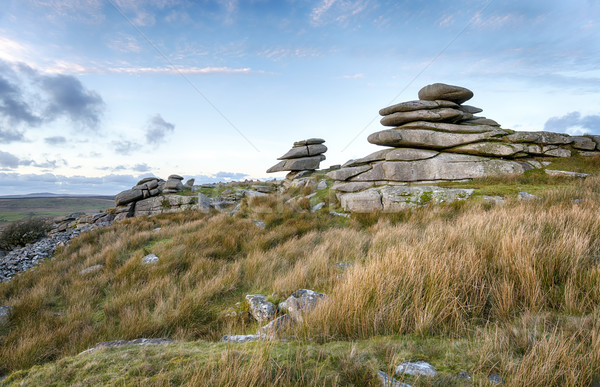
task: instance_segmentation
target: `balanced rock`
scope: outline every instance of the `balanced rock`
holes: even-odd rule
[[[282,156],[277,159],[281,161],[267,170],[267,173],[286,171],[296,172],[305,171],[313,171],[319,168],[321,161],[325,160],[324,154],[327,150],[327,148],[324,144],[325,140],[318,138],[312,138],[294,142],[293,147]]]
[[[473,97],[473,92],[463,87],[456,86],[440,83],[436,83],[423,87],[418,93],[419,100],[427,100],[431,101],[440,100],[445,100],[454,102],[458,104],[462,104]]]

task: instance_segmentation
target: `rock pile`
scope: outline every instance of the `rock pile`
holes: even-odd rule
[[[284,171],[291,171],[291,174],[295,175],[303,171],[313,171],[318,169],[321,161],[325,160],[325,155],[323,154],[327,151],[327,147],[323,144],[325,140],[318,138],[310,138],[310,139],[294,142],[293,147],[285,154],[277,159],[281,161],[267,170],[266,172],[269,173]]]
[[[518,132],[508,129],[502,129],[498,123],[485,117],[474,116],[483,109],[463,104],[474,96],[471,91],[462,87],[436,83],[425,87],[418,92],[419,100],[404,102],[381,109],[381,124],[392,128],[379,131],[368,136],[369,143],[389,147],[356,160],[350,160],[339,169],[326,174],[337,182],[332,188],[339,192],[338,196],[344,208],[352,212],[392,211],[412,205],[414,201],[430,200],[443,201],[448,199],[444,189],[438,188],[438,193],[432,196],[431,190],[427,189],[415,198],[409,187],[397,188],[410,183],[435,183],[445,181],[462,181],[494,175],[520,174],[530,169],[543,168],[549,163],[546,159],[554,157],[569,157],[575,152],[584,156],[599,155],[600,136],[570,136],[565,134],[546,132]],[[450,196],[467,197],[469,192],[451,192]]]

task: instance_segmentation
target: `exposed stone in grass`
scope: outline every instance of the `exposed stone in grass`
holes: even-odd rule
[[[401,382],[392,377],[391,377],[381,370],[377,371],[377,376],[381,383],[382,387],[411,387],[411,385]]]
[[[166,338],[140,338],[132,340],[117,340],[113,341],[101,342],[97,344],[93,347],[86,350],[78,354],[80,355],[85,354],[101,348],[109,348],[120,347],[130,345],[156,345],[172,343],[173,340]]]
[[[550,176],[570,177],[573,178],[585,178],[589,176],[589,174],[583,173],[573,172],[569,171],[553,170],[546,169],[544,172]]]
[[[83,275],[97,271],[103,268],[104,266],[100,264],[92,266],[91,266],[84,269],[79,272],[82,276]]]
[[[142,262],[145,264],[152,264],[158,262],[159,260],[158,256],[157,256],[154,254],[149,254],[142,258]]]
[[[490,383],[497,385],[505,384],[501,376],[497,374],[490,374],[487,379]]]
[[[277,312],[276,308],[274,304],[266,300],[264,295],[260,294],[250,294],[245,297],[248,302],[250,306],[250,312],[257,321],[262,322],[269,321],[275,317]]]
[[[293,321],[288,314],[285,314],[273,320],[269,323],[258,330],[256,335],[263,339],[277,339],[282,331],[291,325]]]
[[[325,294],[315,292],[315,291],[307,289],[298,289],[284,301],[279,304],[279,308],[286,311],[294,321],[301,322],[303,321],[303,315],[313,310],[321,300],[327,297]]]
[[[0,326],[7,324],[10,317],[13,311],[13,307],[11,306],[0,306]]]
[[[422,376],[433,377],[437,374],[437,370],[430,364],[421,360],[416,362],[405,362],[396,367],[395,374],[398,375],[406,374],[411,375],[418,375]]]
[[[226,342],[241,343],[259,340],[261,338],[257,335],[225,335],[221,340],[221,342]]]

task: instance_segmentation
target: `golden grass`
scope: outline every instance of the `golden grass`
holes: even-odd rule
[[[144,337],[169,337],[181,340],[216,340],[226,333],[253,333],[258,325],[245,315],[230,318],[223,312],[249,293],[265,293],[278,303],[299,287],[325,292],[329,297],[301,324],[288,332],[303,341],[363,340],[383,335],[410,335],[448,340],[471,340],[476,363],[473,372],[498,372],[513,385],[587,385],[600,375],[600,233],[600,177],[594,177],[545,194],[540,200],[521,202],[513,200],[497,207],[475,202],[444,206],[430,206],[394,215],[357,216],[349,221],[282,205],[281,199],[261,198],[245,204],[242,213],[236,216],[186,213],[128,220],[117,226],[83,235],[58,254],[55,259],[0,286],[0,304],[13,305],[15,312],[8,329],[0,338],[0,370],[4,372],[22,369],[77,353],[100,341]],[[309,380],[289,378],[272,370],[266,353],[240,356],[223,352],[229,374],[218,373],[216,368],[191,368],[186,375],[193,380],[215,380],[215,385],[229,385],[246,372],[248,385],[259,385],[271,380],[300,380],[300,384],[310,384]],[[154,252],[161,260],[154,265],[141,264],[141,257]],[[83,275],[78,272],[97,263],[105,266],[100,271]],[[263,219],[267,227],[261,230],[249,218]],[[344,270],[335,265],[341,262],[353,264]],[[353,356],[346,367],[360,360]]]

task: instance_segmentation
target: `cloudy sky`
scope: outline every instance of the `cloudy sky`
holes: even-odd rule
[[[436,81],[464,86],[476,93],[469,104],[484,108],[483,114],[514,130],[548,130],[577,134],[600,134],[600,0],[96,0],[1,0],[0,25],[0,195],[36,192],[114,194],[133,185],[140,176],[179,174],[199,182],[250,178],[283,177],[285,173],[267,175],[264,171],[289,149],[293,141],[311,137],[323,137],[329,149],[322,168],[362,156],[378,149],[365,141],[369,134],[381,129],[377,112],[386,105],[416,99],[419,88]]]

